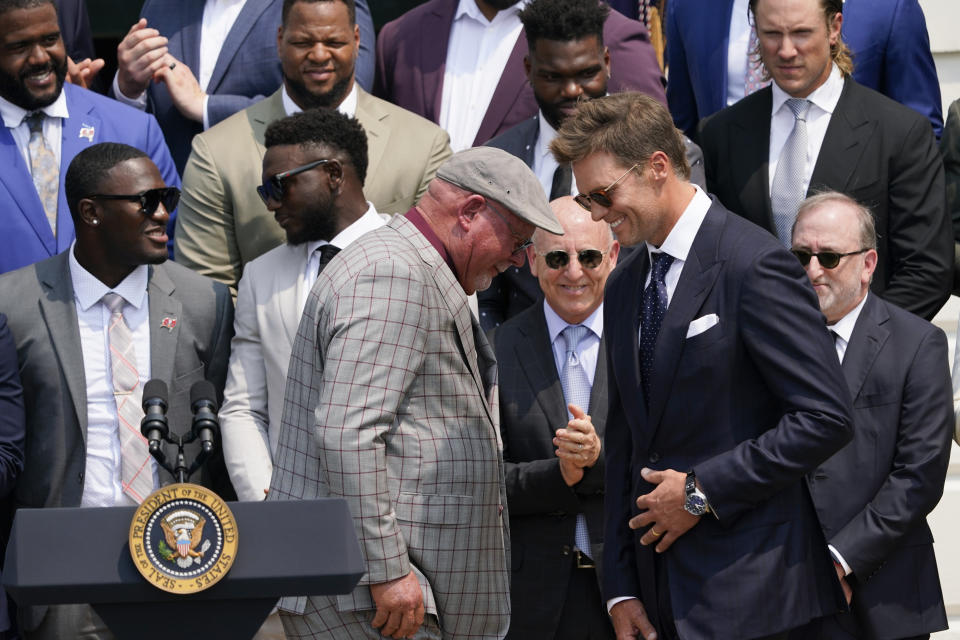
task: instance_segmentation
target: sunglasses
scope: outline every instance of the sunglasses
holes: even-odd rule
[[[589,192],[588,194],[580,193],[573,198],[584,210],[591,211],[592,201],[604,207],[608,208],[612,206],[612,202],[610,194],[617,184],[632,171],[639,166],[640,162],[631,167],[606,188]]]
[[[796,249],[792,249],[791,253],[797,257],[802,266],[806,267],[809,263],[812,257],[816,257],[821,267],[828,269],[836,268],[839,264],[842,258],[849,256],[863,253],[870,250],[868,248],[858,250],[846,253],[830,252],[830,251],[815,253],[804,250]]]
[[[332,161],[329,159],[321,159],[303,165],[290,170],[278,173],[269,178],[261,185],[256,188],[257,192],[266,205],[271,199],[276,202],[280,202],[284,195],[284,180],[291,177]]]
[[[605,252],[595,249],[584,249],[579,251],[575,254],[581,266],[587,269],[595,269],[602,263]],[[570,259],[570,254],[564,251],[556,250],[541,254],[537,254],[543,257],[547,266],[552,269],[563,269],[568,266]]]
[[[89,199],[114,200],[139,201],[140,205],[140,212],[147,216],[153,216],[161,202],[168,213],[176,208],[180,198],[180,190],[175,187],[163,187],[146,190],[138,194],[93,194],[85,197]]]
[[[492,204],[491,201],[487,200],[487,208],[492,211],[502,220],[509,230],[511,234],[517,241],[517,243],[512,252],[513,255],[520,253],[533,244],[531,238],[525,238],[520,234],[516,233],[514,229],[505,216],[500,213]]]

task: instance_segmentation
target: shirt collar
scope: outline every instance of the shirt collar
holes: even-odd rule
[[[557,135],[557,131],[553,128],[544,116],[543,112],[539,110],[538,115],[539,130],[537,142],[537,157],[541,159],[552,154],[549,145]]]
[[[479,22],[485,26],[488,26],[505,19],[512,14],[519,14],[527,3],[527,0],[521,0],[507,9],[501,10],[494,16],[493,20],[487,20],[477,5],[475,0],[459,0],[459,2],[454,17],[454,22],[467,17]]]
[[[832,69],[826,81],[805,98],[828,114],[832,114],[836,107],[843,89],[844,81],[842,74],[836,64],[832,64]],[[774,114],[784,107],[784,103],[792,97],[781,89],[774,81],[771,85],[773,93],[772,109],[771,113]]]
[[[354,82],[349,93],[345,97],[337,108],[337,111],[344,115],[351,117],[355,117],[358,102],[357,85],[355,78]],[[292,100],[283,84],[281,97],[285,113],[289,116],[302,112],[302,109]]]
[[[849,312],[833,325],[827,325],[828,329],[834,332],[848,344],[850,340],[857,321],[869,294],[869,291],[855,308]]]
[[[557,314],[544,298],[543,307],[551,344],[553,344],[564,329],[571,325]],[[582,322],[577,324],[585,326],[595,335],[599,338],[602,337],[603,323],[603,305],[602,301],[595,311]]]
[[[685,261],[707,212],[712,204],[712,200],[697,185],[693,185],[696,192],[660,247],[654,247],[649,242],[645,243],[652,261],[652,254],[658,252],[665,252],[676,260]]]
[[[20,126],[24,120],[33,111],[28,111],[19,106],[12,103],[0,96],[0,114],[6,127],[12,129]],[[55,101],[41,110],[49,117],[64,118],[69,118],[69,112],[65,92],[61,90],[60,94]]]
[[[316,240],[307,243],[306,250],[306,255],[309,257],[317,248],[326,244],[330,244],[341,249],[345,248],[361,236],[385,224],[384,220],[376,210],[373,204],[368,201],[368,207],[365,213],[359,218],[344,229],[328,242],[327,240]]]
[[[69,267],[75,298],[79,304],[82,311],[87,311],[95,304],[99,302],[106,293],[112,292],[118,294],[129,304],[138,309],[145,303],[149,276],[149,267],[145,265],[139,265],[115,287],[110,288],[79,264],[74,253],[76,242],[74,241],[69,250]]]

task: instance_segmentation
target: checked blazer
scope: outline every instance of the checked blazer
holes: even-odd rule
[[[466,295],[440,254],[405,216],[396,216],[391,222],[344,249],[321,273],[309,296],[292,350],[269,500],[343,497],[348,501],[368,570],[353,593],[339,597],[310,596],[318,627],[335,628],[366,617],[375,608],[368,585],[403,577],[413,569],[421,584],[427,613],[437,615],[445,638],[501,638],[507,630],[510,614],[505,483],[497,416],[494,354],[469,310]],[[280,608],[300,614],[307,608],[306,597],[281,599]]]

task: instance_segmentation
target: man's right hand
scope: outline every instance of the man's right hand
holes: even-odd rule
[[[649,621],[642,604],[636,597],[616,603],[610,610],[611,621],[615,631],[617,640],[632,640],[638,638],[645,640],[654,640],[658,637],[655,629]]]
[[[368,585],[377,608],[371,624],[384,636],[396,638],[411,638],[423,623],[425,614],[422,591],[415,575],[412,571],[405,576],[388,582]]]
[[[118,64],[117,82],[121,93],[128,98],[133,99],[138,98],[147,88],[155,73],[165,65],[164,57],[167,52],[167,38],[161,35],[156,29],[148,28],[146,19],[142,18],[132,26],[119,45],[117,54]]]

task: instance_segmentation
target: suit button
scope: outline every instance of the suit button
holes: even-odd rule
[[[82,471],[78,473],[78,483],[82,484],[84,479],[84,474]]]
[[[562,553],[564,556],[568,556],[571,552],[571,547],[568,545],[564,545],[562,548]]]
[[[649,462],[652,463],[657,463],[660,459],[660,455],[656,452],[651,452],[648,458]]]
[[[825,480],[827,479],[827,475],[823,473],[816,473],[814,477],[816,481],[817,480]]]

